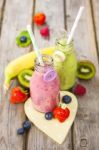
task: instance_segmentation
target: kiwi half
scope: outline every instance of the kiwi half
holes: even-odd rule
[[[81,79],[88,80],[94,77],[96,72],[95,66],[94,65],[91,61],[87,60],[83,60],[78,62],[77,73],[77,77]]]
[[[18,76],[18,80],[19,82],[23,87],[28,88],[30,87],[30,79],[33,73],[33,70],[31,69],[28,69],[21,71]]]
[[[28,31],[21,31],[20,33],[16,38],[16,44],[20,47],[26,47],[30,45],[31,43],[31,39],[29,34]],[[27,40],[26,42],[21,42],[20,39],[23,35],[24,36],[28,39]]]

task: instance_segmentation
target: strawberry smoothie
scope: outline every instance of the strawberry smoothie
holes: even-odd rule
[[[42,112],[49,112],[53,110],[55,106],[59,103],[58,94],[59,96],[60,84],[59,79],[56,72],[54,71],[53,66],[53,61],[51,57],[45,55],[44,57],[43,55],[44,66],[41,66],[38,62],[38,60],[36,60],[35,65],[36,63],[35,70],[31,79],[30,84],[30,90],[31,96],[33,103],[34,108],[39,111]]]

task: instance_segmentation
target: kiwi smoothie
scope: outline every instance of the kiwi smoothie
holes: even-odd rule
[[[53,57],[54,59],[54,66],[59,76],[60,80],[60,84],[61,84],[60,86],[61,90],[66,90],[72,88],[75,83],[76,79],[77,63],[76,55],[74,49],[74,45],[73,41],[69,44],[66,43],[66,38],[64,37],[65,38],[58,39],[56,42],[56,50]]]

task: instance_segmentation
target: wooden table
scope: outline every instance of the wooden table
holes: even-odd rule
[[[0,0],[0,71],[0,131],[0,150],[99,150],[99,67],[98,63],[99,53],[99,0],[38,0]],[[38,44],[40,48],[51,46],[55,43],[55,36],[58,30],[62,28],[66,28],[69,32],[73,23],[78,10],[81,5],[85,5],[85,9],[74,37],[76,51],[78,55],[78,59],[89,59],[95,64],[97,71],[95,78],[90,81],[81,83],[86,86],[87,90],[87,95],[78,99],[79,106],[77,115],[73,125],[66,139],[62,145],[59,145],[53,141],[34,126],[32,128],[28,133],[23,136],[17,136],[16,132],[17,128],[20,128],[22,123],[26,118],[25,113],[24,115],[23,105],[19,104],[20,105],[10,105],[9,100],[10,92],[11,88],[17,84],[16,81],[12,84],[12,86],[5,95],[3,90],[4,72],[4,68],[9,62],[15,58],[27,53],[32,50],[32,45],[27,48],[20,48],[16,45],[15,41],[16,35],[18,35],[21,30],[25,29],[28,23],[34,24],[32,22],[32,17],[36,12],[40,11],[44,12],[47,16],[47,23],[50,28],[51,36],[49,40],[42,39],[39,33],[39,29],[34,25],[33,26],[34,31]]]

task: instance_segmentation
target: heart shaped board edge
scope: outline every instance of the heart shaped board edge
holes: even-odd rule
[[[51,138],[59,144],[62,144],[66,137],[70,129],[71,125],[72,125],[76,115],[78,106],[77,98],[71,93],[67,91],[60,91],[60,101],[64,95],[68,95],[71,96],[72,100],[71,103],[67,104],[67,108],[71,109],[70,110],[70,115],[69,117],[65,122],[61,123],[56,119],[53,119],[49,121],[45,119],[44,114],[45,113],[41,113],[34,109],[31,98],[28,99],[25,103],[24,107],[25,113],[28,118],[36,127],[42,131]]]

